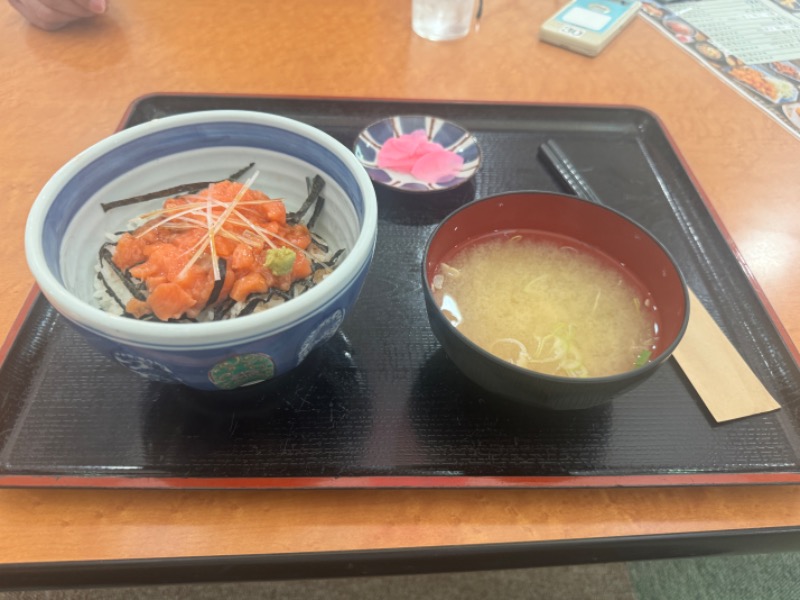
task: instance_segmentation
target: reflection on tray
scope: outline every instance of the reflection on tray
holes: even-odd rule
[[[353,357],[353,350],[345,336],[340,332],[322,347],[312,352],[304,363],[290,373],[269,382],[229,392],[202,392],[172,385],[153,385],[152,399],[142,417],[141,433],[146,462],[170,471],[180,464],[213,465],[229,476],[250,476],[259,472],[261,461],[270,460],[274,476],[299,476],[318,475],[321,464],[328,464],[331,469],[345,469],[359,462],[370,444],[367,431],[352,419],[372,419],[372,405],[367,380]]]

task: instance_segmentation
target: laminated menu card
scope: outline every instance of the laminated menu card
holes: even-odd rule
[[[685,0],[676,2],[643,0],[642,14],[677,43],[705,64],[724,81],[751,100],[796,136],[800,136],[800,0]]]

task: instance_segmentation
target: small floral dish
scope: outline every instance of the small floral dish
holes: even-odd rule
[[[354,145],[354,153],[374,183],[407,192],[425,192],[449,190],[466,182],[474,176],[481,163],[481,153],[475,137],[467,130],[456,123],[436,117],[420,115],[404,115],[385,118],[366,127],[358,136]]]

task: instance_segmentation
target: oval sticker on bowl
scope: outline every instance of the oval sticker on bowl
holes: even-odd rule
[[[229,390],[269,380],[275,375],[275,365],[271,357],[265,354],[256,353],[236,356],[217,363],[209,372],[209,380],[220,389]]]

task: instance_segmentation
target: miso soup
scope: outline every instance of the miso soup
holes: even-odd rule
[[[432,289],[435,300],[450,322],[469,339],[491,353],[518,366],[548,374],[575,377],[600,377],[624,372],[647,363],[657,343],[658,324],[652,298],[624,268],[609,257],[572,239],[531,231],[504,231],[476,240],[447,257],[434,274]]]

